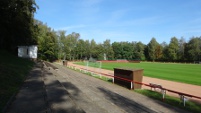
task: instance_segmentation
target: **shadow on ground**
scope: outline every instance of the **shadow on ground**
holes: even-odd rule
[[[124,97],[114,92],[112,92],[104,88],[100,88],[102,87],[98,88],[102,93],[103,91],[103,95],[104,93],[106,98],[107,99],[122,109],[123,109],[127,112],[135,112],[133,113],[137,112],[150,113],[156,113],[156,112],[138,103],[137,103],[134,101]]]
[[[47,70],[44,70],[44,74],[43,75],[47,97],[47,99],[46,97],[50,110],[51,108],[51,112],[68,113],[84,113],[84,111],[80,108],[78,106],[71,97],[71,95],[76,96],[74,95],[79,95],[79,91],[78,88],[69,82],[64,81],[62,82],[57,80],[59,77],[56,79],[56,75],[52,75],[54,74]],[[67,90],[70,90],[71,92],[70,94]],[[60,79],[62,79],[61,77]]]
[[[41,71],[38,69],[33,69],[27,78],[24,82],[24,83],[15,97],[11,105],[8,107],[7,112],[10,113],[20,113],[29,112],[33,113],[40,112],[44,112],[46,110],[47,106],[44,100],[45,91],[43,87],[43,81],[41,79]]]
[[[41,70],[40,66],[37,66],[36,68],[32,70],[30,74],[28,76],[23,85],[15,97],[15,98],[12,103],[7,109],[7,113],[43,113],[47,112],[72,113],[84,113],[84,111],[77,106],[70,96],[70,95],[64,87],[64,86],[69,89],[73,90],[73,95],[78,95],[79,91],[77,87],[72,84],[68,82],[64,82],[61,84],[56,78],[50,70],[46,69],[45,68]]]

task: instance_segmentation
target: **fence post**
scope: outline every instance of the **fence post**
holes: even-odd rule
[[[131,82],[131,91],[133,88],[133,82]]]
[[[161,90],[161,91],[163,95],[162,99],[163,97],[163,101],[164,101],[166,93],[166,90],[162,89]]]

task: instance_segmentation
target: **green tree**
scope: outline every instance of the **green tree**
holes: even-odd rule
[[[148,56],[150,60],[155,61],[157,58],[157,48],[159,44],[158,43],[155,38],[152,38],[150,42],[149,42],[147,47],[148,51]]]
[[[122,44],[121,44],[118,42],[114,42],[113,41],[112,46],[114,53],[114,58],[117,59],[122,59],[123,57],[122,52],[123,54],[123,49]]]
[[[70,60],[75,60],[76,56],[77,58],[77,52],[76,54],[77,49],[76,51],[77,45],[77,43],[80,37],[80,34],[78,33],[72,32],[71,34],[67,35],[66,40],[65,38],[66,42],[65,44],[66,48],[67,58]]]
[[[58,30],[60,31],[57,31],[58,37],[58,59],[60,59],[61,61],[61,59],[65,60],[66,58],[66,56],[67,52],[66,54],[67,50],[67,46],[66,48],[67,44],[66,35],[65,36],[66,32],[67,31],[62,30]]]
[[[164,61],[167,61],[168,59],[168,44],[165,42],[163,42],[160,44],[162,48],[162,58],[160,58]]]
[[[144,44],[142,42],[138,42],[134,45],[136,45],[134,49],[135,56],[134,54],[135,58],[133,59],[144,60],[145,60],[144,50],[145,48]]]
[[[105,59],[109,60],[113,60],[114,58],[114,52],[112,47],[110,43],[110,40],[108,39],[104,41],[103,44],[103,53],[104,51],[103,56],[105,53],[107,58]]]
[[[185,59],[185,48],[186,42],[184,38],[182,36],[179,40],[179,47],[178,54],[178,58],[180,61],[184,61]]]
[[[168,54],[169,58],[171,61],[175,61],[179,59],[178,58],[179,44],[178,39],[176,37],[172,37],[170,43],[168,47]]]
[[[83,61],[85,54],[84,55],[85,52],[85,41],[83,39],[79,39],[77,43],[77,49],[78,59],[82,59]]]
[[[90,51],[90,44],[89,40],[85,40],[84,49],[84,53],[85,59],[89,59],[91,54]]]
[[[162,58],[163,53],[163,49],[161,45],[159,43],[156,47],[155,54],[156,59],[159,60]]]
[[[189,61],[190,59],[191,61],[194,60],[194,61],[199,60],[200,62],[200,56],[201,58],[200,54],[201,56],[201,37],[192,37],[188,43],[188,53],[190,57]]]
[[[97,52],[96,54],[98,55],[97,58],[99,60],[104,60],[104,54],[105,54],[104,50],[105,52],[103,44],[99,43],[100,44],[97,44],[96,48],[95,48]]]
[[[123,51],[122,50],[121,56],[123,56],[122,59],[132,60],[133,58],[133,53],[134,49],[132,43],[128,42],[122,42],[119,44],[121,44]]]
[[[39,29],[38,36],[38,57],[41,59],[51,61],[58,59],[58,50],[59,52],[58,45],[58,35],[57,37],[56,32],[52,30],[46,25],[41,22],[37,21],[39,22],[37,24]]]
[[[93,57],[91,58],[96,58],[96,60],[98,56],[97,53],[96,47],[97,45],[94,39],[92,39],[90,43],[90,58]]]
[[[33,16],[38,6],[36,5],[35,0],[2,0],[0,4],[0,28],[1,31],[0,36],[0,49],[5,49],[13,52],[16,51],[17,46],[22,45],[37,44],[37,32],[37,27],[34,23],[34,19]]]

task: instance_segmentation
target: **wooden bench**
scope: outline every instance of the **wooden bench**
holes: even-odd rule
[[[160,91],[162,94],[162,99],[164,100],[165,99],[166,91],[162,86],[162,85],[157,84],[153,83],[149,83],[149,84],[151,88],[151,91],[153,87],[156,92],[156,88],[159,89],[160,89]]]
[[[151,91],[153,87],[155,91],[156,88],[161,89],[162,89],[162,86],[158,84],[153,83],[149,83],[149,84],[151,88]]]

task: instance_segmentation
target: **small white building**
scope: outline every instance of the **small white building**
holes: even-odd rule
[[[28,58],[33,59],[37,59],[37,53],[38,49],[37,45],[32,45],[30,46],[18,46],[18,57]]]

